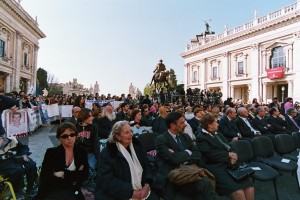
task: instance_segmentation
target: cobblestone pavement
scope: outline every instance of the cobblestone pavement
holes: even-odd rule
[[[55,137],[57,125],[52,125],[48,127],[42,127],[39,129],[28,138],[21,138],[21,141],[29,145],[29,147],[32,153],[31,157],[37,164],[37,166],[41,166],[46,149],[54,146],[58,145],[58,141]],[[300,192],[295,175],[290,174],[292,173],[287,173],[283,172],[282,175],[277,178],[277,184],[279,199],[284,200],[300,200]],[[263,182],[255,181],[255,200],[269,200],[276,199],[273,184],[271,181],[267,182]],[[227,197],[223,197],[220,199],[228,199]]]

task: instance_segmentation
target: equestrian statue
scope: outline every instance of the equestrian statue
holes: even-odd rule
[[[165,66],[163,63],[163,60],[160,60],[158,64],[156,65],[156,69],[152,72],[154,73],[150,84],[151,86],[153,81],[154,82],[155,90],[157,91],[161,89],[163,84],[165,86],[170,86],[169,82],[168,82],[170,75],[170,71],[165,69],[167,68]],[[158,87],[159,86],[161,87]]]

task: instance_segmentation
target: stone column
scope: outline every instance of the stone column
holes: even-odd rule
[[[10,75],[11,74],[7,73],[5,79],[5,91],[6,93],[11,92],[11,80]]]
[[[254,44],[250,47],[252,48],[250,59],[251,59],[251,78],[252,76],[251,84],[251,88],[249,94],[249,100],[253,101],[252,100],[252,98],[257,98],[258,100],[260,95],[259,90],[259,78],[258,80],[259,74],[259,70],[260,66],[259,59],[259,44]],[[263,101],[265,102],[265,98]]]
[[[267,83],[265,82],[263,82],[263,92],[262,90],[263,96],[263,103],[267,103]]]
[[[13,82],[13,89],[16,89],[14,90],[19,91],[20,76],[21,56],[21,51],[22,43],[21,38],[22,40],[22,34],[20,32],[16,32],[15,36],[14,51],[14,62],[13,69],[14,67]]]
[[[234,96],[234,86],[232,84],[230,87],[230,97],[234,98],[232,99],[234,100],[235,99]]]
[[[218,70],[222,70],[222,75],[223,73],[222,80],[222,87],[221,85],[222,90],[221,91],[223,95],[222,99],[225,100],[227,99],[229,95],[228,86],[228,80],[229,82],[228,77],[229,70],[228,63],[229,63],[228,60],[229,53],[227,52],[226,51],[223,55],[223,58],[221,63],[222,63],[221,69]]]
[[[205,67],[205,61],[204,59],[200,61],[200,77],[201,75],[200,82],[201,85],[200,88],[202,91],[205,87],[205,82],[206,78],[204,77],[206,77],[205,70],[206,72]]]

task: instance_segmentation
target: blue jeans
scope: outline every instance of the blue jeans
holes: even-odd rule
[[[87,154],[88,158],[89,169],[90,177],[94,178],[96,175],[96,171],[97,161],[95,155],[93,153],[89,153]]]

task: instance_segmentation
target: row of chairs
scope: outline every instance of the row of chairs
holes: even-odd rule
[[[253,181],[257,180],[260,181],[273,181],[275,191],[276,199],[278,199],[278,192],[276,182],[277,177],[283,172],[291,172],[293,176],[297,170],[297,157],[299,153],[296,148],[293,140],[293,136],[286,134],[280,134],[275,136],[275,146],[274,148],[272,140],[270,137],[262,136],[253,138],[252,141],[246,140],[239,140],[231,144],[233,149],[238,155],[240,162],[245,162],[251,167],[255,167],[261,170],[255,170],[255,173],[253,175]],[[296,180],[298,185],[298,179],[296,174]]]

